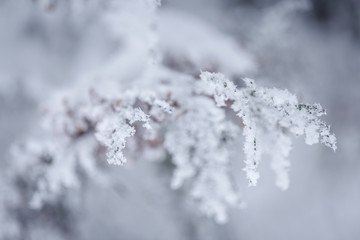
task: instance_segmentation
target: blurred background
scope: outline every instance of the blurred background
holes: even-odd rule
[[[120,7],[112,9],[111,1],[87,0],[0,0],[0,172],[1,178],[0,185],[0,231],[2,239],[220,239],[329,239],[360,239],[360,48],[360,0],[312,0],[306,1],[262,0],[163,0],[160,7],[151,11],[143,10],[152,6],[147,3],[143,6],[140,0],[132,4],[121,1]],[[123,84],[128,84],[146,64],[147,57],[179,72],[194,75],[205,69],[220,71],[233,78],[247,76],[266,86],[286,88],[305,102],[319,102],[327,111],[326,119],[337,137],[338,149],[335,153],[321,145],[306,146],[301,139],[296,139],[291,155],[290,188],[284,192],[275,187],[274,178],[266,158],[260,167],[261,179],[256,187],[243,187],[241,193],[248,206],[243,209],[231,209],[228,223],[220,225],[194,211],[189,200],[183,195],[182,190],[174,191],[169,188],[170,172],[164,170],[165,166],[147,161],[138,161],[123,168],[107,166],[107,173],[116,184],[109,186],[96,183],[89,179],[79,188],[69,189],[56,204],[34,210],[18,203],[24,201],[16,191],[27,184],[14,179],[16,165],[10,154],[12,144],[38,131],[41,115],[40,106],[51,99],[59,92],[87,84],[88,75],[93,77],[101,89],[109,81],[125,79]],[[243,153],[239,153],[238,158],[243,159]]]

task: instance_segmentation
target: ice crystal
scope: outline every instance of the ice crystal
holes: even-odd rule
[[[286,90],[281,90],[274,88],[266,88],[257,86],[253,79],[243,78],[246,88],[238,88],[222,74],[218,73],[202,72],[201,78],[204,88],[203,93],[213,96],[218,107],[226,106],[226,101],[231,101],[230,106],[242,120],[244,125],[243,134],[245,138],[244,142],[245,164],[244,170],[251,186],[256,185],[259,175],[257,169],[260,158],[263,153],[271,155],[273,159],[272,166],[277,175],[277,185],[282,189],[287,189],[289,181],[287,171],[290,164],[286,159],[291,149],[291,140],[289,137],[290,133],[297,136],[305,134],[305,143],[311,145],[320,142],[336,151],[336,139],[334,134],[330,133],[330,126],[320,119],[322,115],[326,114],[324,109],[318,104],[305,104],[299,103],[297,97]]]

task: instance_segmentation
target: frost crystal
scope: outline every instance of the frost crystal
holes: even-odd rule
[[[143,122],[143,127],[148,130],[152,129],[150,122],[150,115],[146,114],[139,108],[135,108],[131,106],[136,103],[137,95],[139,100],[143,99],[147,105],[157,107],[165,113],[171,113],[172,109],[170,105],[164,101],[155,98],[153,94],[146,95],[144,94],[133,92],[128,92],[127,97],[124,98],[126,106],[122,106],[121,100],[117,100],[119,106],[115,107],[114,112],[108,117],[103,119],[97,126],[95,135],[98,141],[108,148],[107,157],[109,164],[123,165],[126,161],[123,151],[126,145],[126,139],[133,136],[136,132],[135,123],[139,122]],[[151,111],[152,116],[157,117],[158,112]]]
[[[276,185],[284,191],[289,185],[288,173],[290,165],[287,159],[292,147],[292,136],[305,135],[305,142],[309,145],[320,142],[335,150],[336,146],[336,138],[330,131],[330,127],[319,118],[326,112],[319,104],[299,104],[297,97],[286,90],[260,87],[252,79],[244,78],[244,87],[240,88],[220,73],[201,72],[200,81],[187,77],[180,84],[177,80],[183,77],[171,71],[160,69],[157,73],[150,77],[164,79],[175,78],[164,85],[161,81],[153,86],[154,92],[144,89],[124,91],[116,97],[106,97],[92,89],[87,98],[68,99],[56,109],[49,110],[46,124],[55,137],[61,136],[62,141],[56,141],[56,147],[48,149],[41,144],[27,150],[35,161],[45,154],[51,156],[52,161],[49,166],[43,170],[43,181],[38,182],[38,189],[34,194],[32,201],[33,205],[40,206],[43,199],[48,199],[51,193],[59,192],[62,186],[76,186],[80,183],[74,169],[78,160],[88,173],[97,172],[94,163],[96,156],[90,152],[99,152],[100,146],[105,146],[107,150],[106,154],[108,163],[122,166],[129,158],[136,158],[140,153],[147,154],[153,149],[161,149],[168,153],[174,166],[171,184],[172,189],[184,188],[188,190],[188,195],[198,203],[199,209],[205,216],[213,217],[219,224],[227,221],[227,207],[240,207],[241,199],[233,175],[236,170],[231,168],[232,152],[235,148],[235,143],[242,131],[244,138],[243,147],[245,158],[245,171],[250,186],[255,186],[260,176],[258,166],[263,155],[272,157],[271,167],[277,176]],[[93,141],[87,146],[83,144],[85,139],[91,140],[95,134],[97,143]],[[68,178],[64,179],[59,177],[59,171]],[[144,158],[151,159],[151,155]]]
[[[115,116],[109,119],[106,119],[100,123],[98,127],[96,136],[99,142],[103,143],[108,149],[107,156],[109,164],[121,165],[126,162],[125,158],[122,151],[125,147],[126,142],[126,138],[133,136],[135,133],[135,128],[126,123],[124,118]]]
[[[176,189],[184,185],[184,182],[191,179],[193,183],[191,187],[190,193],[193,198],[199,202],[200,210],[208,216],[214,216],[218,222],[222,222],[226,221],[226,206],[237,206],[239,197],[231,181],[229,173],[230,159],[228,148],[239,131],[239,128],[225,118],[225,112],[221,109],[216,107],[211,100],[203,96],[197,97],[193,97],[191,101],[184,102],[187,112],[184,116],[180,117],[179,120],[171,124],[165,138],[165,147],[172,156],[172,160],[176,167],[172,181],[172,187]]]
[[[244,80],[246,87],[241,89],[238,88],[222,74],[218,73],[202,72],[201,77],[202,83],[205,89],[202,93],[214,96],[217,106],[226,106],[226,101],[231,101],[230,106],[241,119],[244,125],[243,134],[245,138],[244,146],[244,150],[246,158],[244,171],[246,172],[250,187],[256,185],[259,175],[257,168],[261,155],[265,153],[271,155],[273,160],[271,165],[277,175],[277,185],[282,189],[286,189],[289,183],[287,171],[290,164],[286,159],[290,152],[291,148],[291,143],[290,132],[296,136],[305,134],[305,142],[309,145],[320,142],[336,151],[336,139],[334,134],[330,133],[330,126],[326,125],[319,117],[325,114],[325,110],[318,104],[311,105],[298,103],[297,97],[286,90],[281,90],[274,88],[266,88],[260,87],[255,84],[254,80],[246,78]]]

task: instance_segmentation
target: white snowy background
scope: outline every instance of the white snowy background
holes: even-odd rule
[[[120,6],[113,8],[112,1],[0,0],[0,232],[2,239],[179,239],[285,239],[360,239],[360,45],[360,5],[356,0],[334,1],[216,0],[164,0],[159,7],[156,1],[118,1]],[[13,190],[22,184],[13,182],[13,177],[30,169],[25,162],[14,160],[11,151],[13,145],[31,136],[44,137],[39,132],[42,125],[42,111],[57,111],[56,101],[68,93],[75,100],[88,93],[89,85],[107,98],[116,95],[115,84],[121,80],[121,88],[134,87],[144,89],[151,87],[152,82],[146,80],[160,76],[166,78],[168,74],[156,69],[160,62],[174,71],[198,77],[200,70],[218,71],[233,79],[253,77],[259,85],[287,89],[302,101],[311,103],[318,102],[327,110],[326,120],[337,137],[337,152],[319,144],[311,146],[306,145],[302,138],[294,138],[293,149],[288,158],[291,163],[289,188],[282,192],[275,184],[276,178],[265,155],[259,167],[260,177],[256,187],[248,187],[243,169],[245,156],[240,141],[238,151],[232,152],[232,158],[241,159],[231,166],[241,191],[242,207],[228,209],[228,222],[220,225],[211,218],[201,215],[186,194],[186,189],[171,190],[171,173],[166,163],[154,163],[154,159],[164,157],[164,152],[151,152],[130,158],[124,166],[102,165],[105,177],[95,171],[79,187],[69,188],[62,197],[61,206],[45,208],[41,211],[12,208],[27,205]],[[66,168],[53,168],[54,181],[68,181],[73,184]],[[317,3],[327,10],[323,13],[315,7]],[[84,148],[92,146],[90,141],[82,143]],[[95,166],[85,164],[88,170]]]

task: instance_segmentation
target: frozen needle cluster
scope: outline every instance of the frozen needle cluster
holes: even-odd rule
[[[34,6],[34,12],[46,20],[53,16],[61,22],[66,19],[83,31],[75,42],[74,49],[82,47],[82,51],[69,51],[69,59],[80,59],[71,65],[78,66],[76,74],[69,74],[69,85],[62,88],[63,92],[54,90],[51,95],[53,99],[44,109],[44,130],[38,132],[38,140],[30,140],[13,148],[13,178],[22,178],[27,188],[18,191],[33,208],[41,208],[43,203],[57,198],[71,187],[80,187],[86,176],[106,184],[111,183],[102,170],[105,157],[110,164],[122,165],[135,159],[170,160],[172,165],[166,169],[172,171],[171,188],[176,189],[183,188],[198,205],[201,212],[221,223],[227,222],[227,208],[242,205],[234,175],[241,173],[231,164],[242,159],[234,159],[234,152],[238,153],[238,139],[243,134],[244,170],[250,186],[255,186],[259,179],[258,166],[263,155],[272,157],[271,165],[277,176],[276,184],[282,189],[288,188],[289,182],[288,172],[289,166],[288,157],[292,147],[292,136],[304,135],[306,144],[322,143],[336,151],[336,140],[329,127],[320,117],[326,112],[319,104],[304,104],[299,102],[296,96],[285,90],[258,86],[253,80],[245,78],[242,85],[236,86],[231,78],[256,69],[251,55],[239,47],[236,41],[200,21],[175,13],[160,15],[159,27],[161,39],[157,39],[154,16],[160,1],[93,1],[65,1],[56,5],[47,5],[45,12]],[[87,62],[88,54],[93,52],[94,61]],[[73,10],[70,19],[65,10],[69,8]],[[97,34],[100,30],[104,32],[100,40]],[[57,27],[50,25],[44,33]],[[200,38],[208,44],[198,44]],[[225,72],[230,79],[221,74],[216,72]],[[199,69],[208,69],[199,75]],[[176,32],[172,31],[175,26],[179,26]],[[34,95],[43,95],[34,90]],[[26,23],[13,20],[21,25]],[[53,24],[52,20],[43,23]]]

